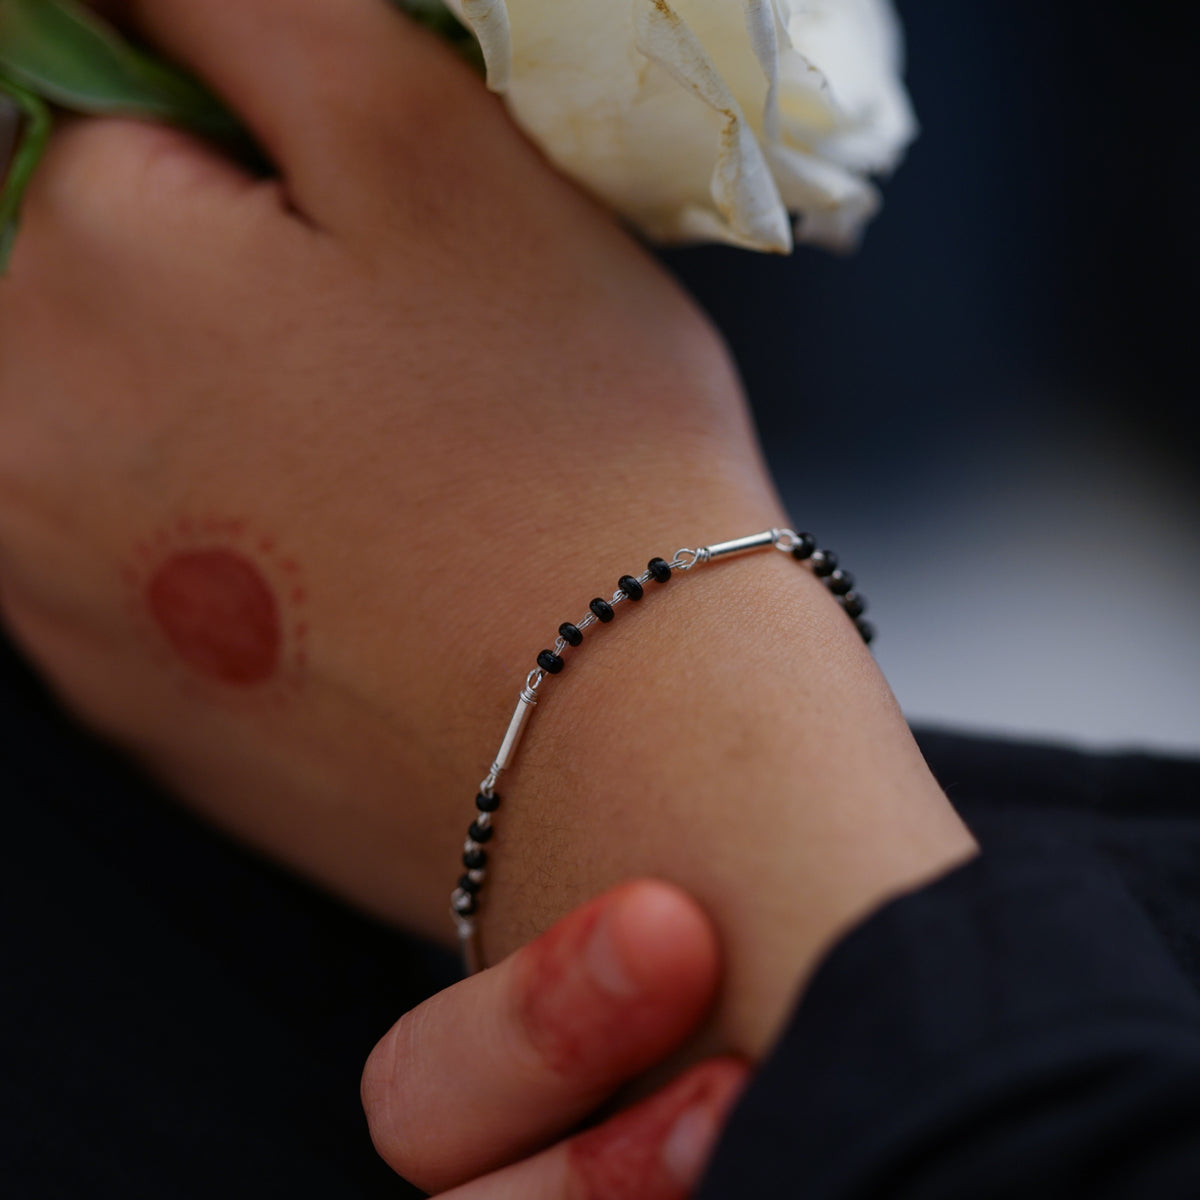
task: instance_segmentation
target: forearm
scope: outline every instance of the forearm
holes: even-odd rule
[[[386,452],[332,494],[320,474],[292,488],[312,500],[298,511],[292,493],[263,494],[248,461],[243,492],[180,498],[160,516],[168,530],[203,510],[231,513],[245,529],[205,534],[205,545],[256,561],[266,580],[281,560],[297,564],[299,575],[276,594],[283,619],[306,634],[280,677],[239,690],[162,660],[161,635],[146,626],[145,592],[122,598],[117,563],[97,544],[85,568],[103,602],[91,608],[95,637],[59,629],[45,604],[10,602],[10,619],[81,712],[211,820],[365,908],[437,938],[452,937],[447,905],[475,795],[538,651],[625,572],[639,572],[649,557],[789,523],[770,486],[728,368],[704,335],[693,348],[711,367],[691,369],[712,391],[635,380],[613,404],[613,423],[593,437],[531,445],[530,458],[489,454],[487,442],[463,442],[456,455],[394,469]],[[480,922],[487,956],[496,958],[611,882],[639,873],[675,880],[708,906],[728,945],[732,965],[723,1020],[732,1045],[760,1050],[824,945],[890,892],[924,880],[971,851],[972,843],[927,771],[885,684],[848,618],[809,571],[777,552],[715,563],[621,608],[613,624],[592,629],[562,675],[550,680],[517,759],[505,778]],[[622,437],[622,411],[637,409],[644,436]],[[113,541],[134,548],[139,532],[114,525]]]
[[[563,674],[548,681],[515,763],[504,779],[480,920],[486,956],[494,960],[612,881],[643,873],[676,881],[703,902],[718,922],[731,958],[722,1033],[737,1048],[758,1052],[776,1028],[798,985],[833,937],[889,894],[931,877],[972,851],[973,844],[929,774],[869,653],[844,614],[807,570],[777,552],[717,563],[651,591],[642,605],[625,605],[611,625],[593,628]],[[603,515],[574,533],[514,520],[534,549],[498,540],[465,552],[456,614],[440,613],[422,656],[395,654],[388,627],[412,617],[420,596],[398,588],[395,614],[363,613],[353,639],[314,645],[313,680],[285,711],[200,714],[215,726],[179,754],[177,706],[163,732],[171,751],[143,750],[173,786],[219,822],[375,912],[444,939],[453,935],[446,909],[476,784],[485,772],[534,657],[559,625],[654,554],[787,522],[765,487],[690,489],[678,478],[676,487],[645,486],[656,504],[627,503],[614,488]],[[345,600],[317,582],[309,608],[339,603]]]

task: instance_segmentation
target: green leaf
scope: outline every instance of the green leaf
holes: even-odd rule
[[[6,270],[19,223],[20,207],[26,186],[43,154],[52,124],[49,109],[38,97],[0,78],[0,96],[8,98],[23,116],[23,123],[7,174],[0,189],[0,275]]]
[[[142,116],[176,122],[208,138],[243,147],[247,139],[235,118],[200,85],[186,75],[125,42],[112,28],[76,0],[0,0],[0,76],[62,107],[86,113]]]

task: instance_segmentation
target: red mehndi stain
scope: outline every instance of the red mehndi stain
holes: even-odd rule
[[[604,1124],[576,1136],[567,1143],[572,1200],[624,1200],[631,1195],[650,1200],[685,1200],[693,1189],[671,1175],[663,1161],[663,1150],[677,1120],[694,1105],[708,1108],[719,1126],[743,1089],[747,1068],[742,1064],[726,1057],[702,1063],[649,1098],[609,1119]]]
[[[247,686],[263,683],[276,675],[282,651],[282,632],[278,601],[262,573],[249,560],[236,552],[216,548],[182,551],[167,557],[148,579],[145,591],[149,612],[179,656],[198,674],[221,683]]]

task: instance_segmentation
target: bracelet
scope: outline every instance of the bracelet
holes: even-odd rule
[[[862,618],[867,608],[866,599],[854,590],[854,576],[839,567],[836,553],[818,548],[814,535],[786,529],[771,529],[756,534],[695,549],[681,548],[669,562],[661,557],[652,558],[641,576],[622,575],[610,601],[598,596],[589,603],[589,611],[579,622],[561,624],[553,648],[540,651],[520,693],[517,705],[489,771],[480,784],[475,802],[477,813],[469,828],[461,859],[465,870],[451,896],[451,916],[455,923],[469,974],[482,968],[477,918],[480,893],[485,881],[488,859],[485,845],[494,835],[494,816],[502,801],[495,790],[501,773],[511,765],[546,677],[560,674],[565,667],[564,650],[577,647],[583,642],[583,631],[593,624],[611,622],[620,603],[642,601],[647,583],[666,584],[676,571],[686,573],[717,559],[764,549],[777,549],[808,565],[838,600],[867,645],[874,639],[874,627]]]

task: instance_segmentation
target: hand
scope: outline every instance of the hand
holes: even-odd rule
[[[129,122],[92,119],[61,128],[31,190],[10,276],[0,282],[0,602],[11,628],[75,709],[209,815],[373,909],[444,936],[448,890],[470,800],[492,730],[505,721],[515,668],[537,651],[546,612],[570,608],[595,566],[643,554],[650,512],[654,546],[682,544],[694,532],[759,526],[780,516],[721,343],[688,299],[610,218],[554,173],[456,57],[380,0],[212,3],[159,0],[121,6],[123,20],[201,73],[249,123],[282,171],[279,180],[254,181],[181,132]]]
[[[447,901],[473,794],[546,633],[652,554],[787,523],[759,455],[735,375],[714,332],[684,295],[613,221],[548,168],[464,65],[380,0],[246,0],[239,4],[129,0],[123,18],[202,75],[251,126],[282,174],[255,182],[183,134],[124,121],[88,121],[60,129],[31,191],[9,278],[0,282],[0,608],[25,647],[77,711],[217,823],[365,907],[431,935],[448,937]],[[722,564],[594,635],[531,733],[511,774],[482,924],[493,962],[590,896],[633,874],[669,878],[706,906],[730,951],[717,1043],[752,1055],[768,1043],[823,949],[878,902],[961,861],[975,846],[928,772],[886,686],[847,618],[810,574],[776,553],[756,562]]]
[[[696,1183],[746,1075],[746,1064],[733,1058],[713,1059],[694,1067],[652,1095],[582,1133],[571,1132],[600,1108],[620,1086],[658,1063],[691,1034],[716,996],[720,958],[711,924],[685,895],[660,883],[640,882],[622,886],[592,901],[495,967],[450,988],[406,1015],[375,1048],[363,1077],[363,1099],[375,1145],[390,1166],[425,1190],[459,1200],[563,1200],[584,1194],[597,1200],[682,1200]]]

